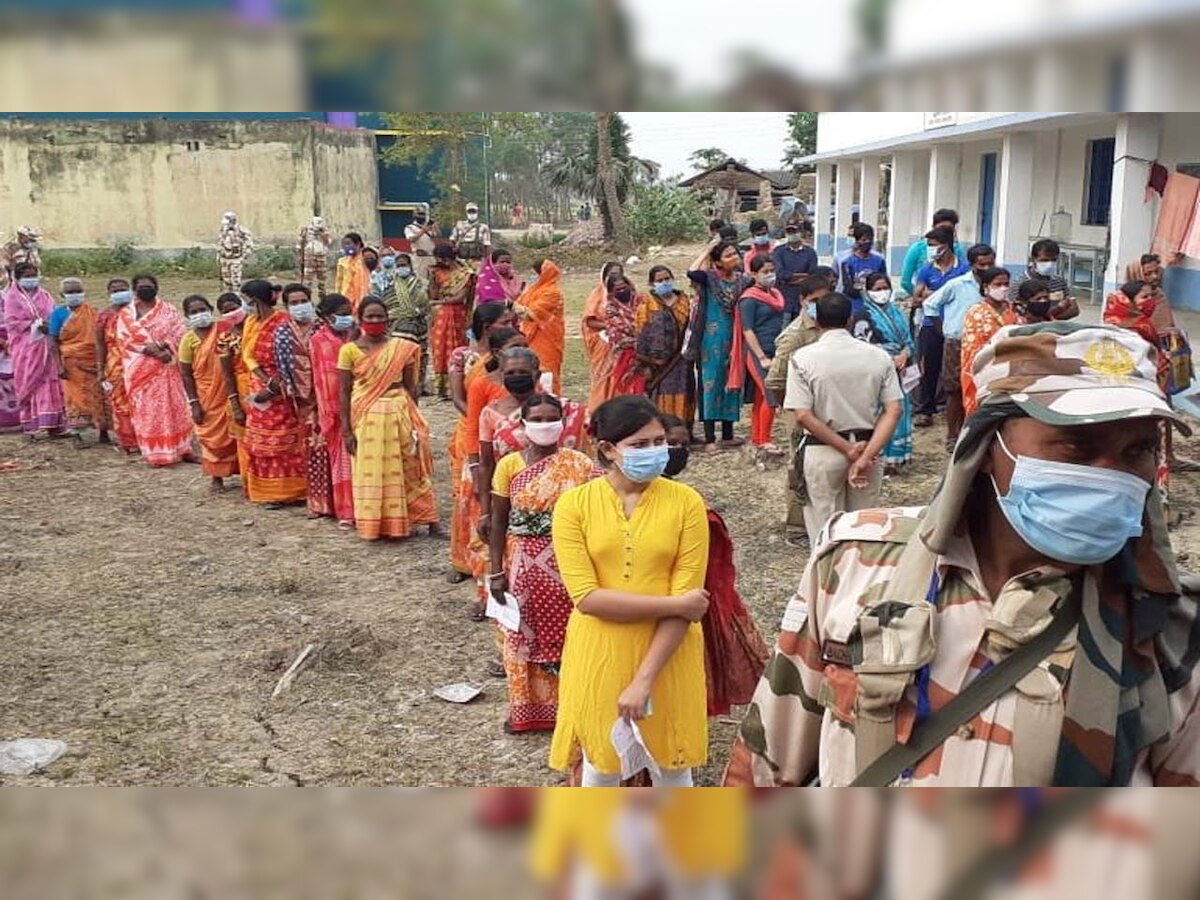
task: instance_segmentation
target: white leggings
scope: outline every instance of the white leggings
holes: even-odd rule
[[[590,764],[585,755],[582,765],[581,787],[620,787],[621,778],[619,774],[610,775],[599,772]],[[652,778],[652,784],[656,787],[693,787],[693,774],[690,768],[662,769],[660,778]]]

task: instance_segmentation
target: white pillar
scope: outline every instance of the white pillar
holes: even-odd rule
[[[879,220],[880,159],[876,157],[866,157],[861,161],[860,188],[860,221],[871,225],[878,230]]]
[[[1027,263],[1032,199],[1035,139],[1031,133],[1010,133],[1004,137],[999,165],[1000,169],[995,208],[997,216],[996,238],[997,264],[1012,269],[1024,268]]]
[[[835,219],[833,231],[835,253],[850,246],[848,234],[852,219],[852,207],[855,201],[855,171],[858,167],[851,159],[838,162],[836,178],[836,200]]]
[[[833,166],[829,163],[817,163],[816,168],[816,183],[814,205],[814,234],[815,248],[819,258],[827,262],[833,253],[833,240],[830,222],[830,211],[832,194]]]
[[[901,272],[905,253],[914,236],[917,218],[920,210],[914,209],[912,183],[916,175],[917,153],[898,151],[893,154],[888,207],[888,256],[887,263],[889,273],[897,274]]]
[[[959,201],[959,189],[961,154],[959,145],[951,143],[939,143],[932,146],[930,157],[928,191],[925,211],[922,220],[929,221],[934,211],[940,208],[948,208],[957,209]]]
[[[1163,121],[1161,113],[1134,113],[1119,116],[1116,127],[1110,213],[1110,259],[1105,274],[1105,295],[1124,280],[1123,275],[1125,265],[1149,250],[1153,234],[1157,204],[1145,202],[1144,198],[1150,165],[1145,161],[1158,158]]]

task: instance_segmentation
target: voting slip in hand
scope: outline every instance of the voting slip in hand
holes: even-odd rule
[[[505,593],[506,602],[502,604],[498,602],[493,594],[489,590],[484,615],[497,621],[499,625],[508,631],[516,633],[519,629],[520,623],[520,611],[517,599],[510,593]]]
[[[642,737],[639,727],[635,721],[619,717],[614,723],[610,736],[610,740],[617,752],[621,763],[621,780],[628,780],[644,769],[649,771],[654,781],[661,779],[661,770],[648,749]]]

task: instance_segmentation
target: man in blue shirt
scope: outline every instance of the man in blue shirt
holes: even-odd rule
[[[923,319],[922,326],[917,335],[918,362],[922,372],[922,378],[914,412],[914,426],[929,427],[940,403],[944,402],[945,395],[941,387],[941,373],[943,366],[943,338],[934,314],[922,307]],[[918,269],[913,279],[915,287],[913,295],[915,306],[920,307],[924,299],[947,282],[965,273],[968,267],[965,259],[954,252],[954,232],[945,226],[931,229],[925,236],[925,264]]]
[[[917,272],[927,261],[927,241],[923,238],[914,242],[907,250],[901,272],[900,285],[903,291],[910,295],[914,293],[914,277]],[[932,225],[933,229],[946,228],[955,231],[959,220],[957,212],[951,209],[939,209],[933,214]],[[960,260],[965,258],[966,248],[961,242],[954,241],[954,253]]]
[[[863,292],[863,288],[867,275],[877,272],[887,275],[886,262],[883,255],[873,250],[875,233],[871,225],[859,222],[851,229],[854,245],[852,250],[840,263],[840,279],[841,293],[850,299],[852,304],[852,315],[856,315],[862,311],[865,300]]]
[[[785,242],[776,247],[772,253],[777,277],[777,285],[786,300],[785,319],[788,323],[800,314],[801,286],[808,275],[812,273],[818,264],[818,259],[814,249],[804,244],[800,223],[790,222],[785,227]]]
[[[965,273],[947,281],[938,289],[924,299],[922,309],[926,317],[925,323],[935,323],[927,329],[923,326],[922,331],[939,329],[944,343],[940,373],[941,386],[946,398],[947,448],[953,448],[963,424],[964,413],[961,389],[961,344],[964,319],[969,309],[982,300],[980,280],[984,272],[995,265],[995,250],[986,244],[977,244],[968,249],[967,256],[970,267]],[[922,384],[926,381],[923,369]]]

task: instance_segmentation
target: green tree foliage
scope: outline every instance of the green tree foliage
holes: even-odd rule
[[[696,194],[675,184],[660,183],[656,184],[637,184],[633,186],[626,216],[631,236],[639,245],[666,244],[703,238],[707,228],[705,210]]]
[[[592,120],[591,130],[585,135],[583,147],[564,145],[556,149],[546,168],[549,184],[569,191],[576,196],[590,199],[603,215],[606,234],[612,235],[612,224],[608,219],[606,207],[602,200],[602,187],[598,175],[598,135],[594,114],[588,114]],[[624,205],[634,184],[653,180],[657,173],[657,167],[652,163],[633,156],[630,150],[630,129],[619,114],[613,113],[610,120],[609,135],[616,188],[619,202]]]
[[[688,161],[696,171],[704,171],[720,164],[732,156],[719,147],[709,147],[696,150],[690,154]],[[738,160],[745,165],[745,159]]]
[[[818,112],[791,112],[788,117],[789,137],[784,151],[783,164],[797,173],[811,171],[811,167],[799,164],[798,159],[816,152]]]
[[[413,165],[430,175],[438,194],[434,212],[434,219],[445,226],[462,217],[466,199],[481,203],[491,185],[482,159],[485,145],[509,139],[516,135],[530,135],[541,127],[535,114],[516,112],[451,112],[407,113],[396,112],[383,114],[389,128],[399,132],[397,140],[384,153],[384,163],[398,166]],[[494,168],[492,159],[488,159],[488,168]]]

